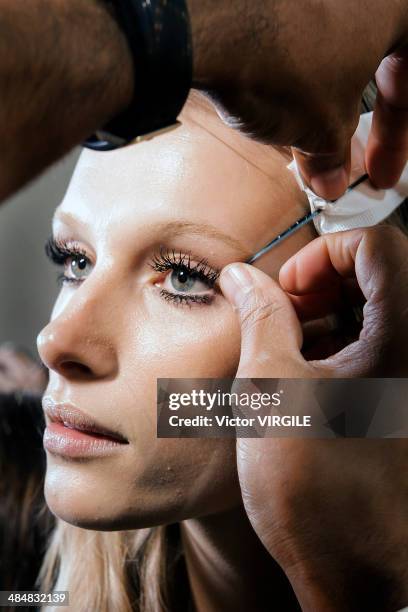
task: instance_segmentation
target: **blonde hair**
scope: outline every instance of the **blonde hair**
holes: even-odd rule
[[[173,543],[168,530],[176,526],[162,526],[141,530],[104,532],[82,529],[58,519],[47,550],[39,578],[39,588],[42,592],[69,591],[70,597],[69,609],[79,612],[97,611],[102,612],[167,612],[174,609],[174,594],[171,588],[171,578],[176,579],[176,565],[182,556],[178,530],[173,533]],[[50,612],[58,612],[59,608],[51,606],[41,608]]]

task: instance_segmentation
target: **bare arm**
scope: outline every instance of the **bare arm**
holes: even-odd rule
[[[132,62],[125,38],[103,3],[96,0],[2,0],[0,11],[0,201],[5,198],[86,137],[129,104],[132,96],[134,84]]]
[[[321,195],[329,199],[340,197],[348,183],[350,138],[357,124],[360,99],[365,86],[373,76],[383,58],[387,56],[378,73],[379,96],[366,158],[368,172],[374,183],[385,188],[396,182],[406,162],[408,151],[408,93],[406,76],[408,68],[408,0],[345,0],[341,2],[305,0],[259,0],[221,3],[217,0],[188,0],[192,26],[194,58],[194,85],[209,91],[246,132],[266,142],[293,146],[305,179]],[[130,104],[135,87],[132,60],[125,38],[102,0],[2,0],[0,4],[0,201],[6,197]]]

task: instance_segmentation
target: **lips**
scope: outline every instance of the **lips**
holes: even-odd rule
[[[43,409],[51,424],[56,424],[60,427],[64,427],[68,430],[73,430],[92,437],[106,440],[122,444],[129,444],[128,440],[119,433],[104,426],[71,404],[61,403],[57,403],[47,396],[43,401]]]

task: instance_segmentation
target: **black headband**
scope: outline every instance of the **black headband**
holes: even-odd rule
[[[84,143],[84,147],[106,151],[125,145],[136,139],[168,128],[174,125],[186,101],[192,82],[192,48],[190,22],[185,0],[111,0],[109,3],[113,9],[119,25],[125,34],[133,57],[135,80],[135,96],[130,106]]]

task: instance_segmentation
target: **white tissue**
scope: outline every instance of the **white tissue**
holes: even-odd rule
[[[313,219],[318,234],[323,234],[376,225],[389,216],[408,196],[408,162],[398,183],[393,189],[383,190],[374,189],[368,179],[350,191],[334,202],[327,201],[318,196],[304,184],[295,160],[287,167],[294,173],[300,187],[307,195],[312,213],[315,209],[323,211]],[[351,183],[366,173],[364,161],[364,155],[372,120],[372,112],[361,115],[358,127],[352,140],[352,156]]]

